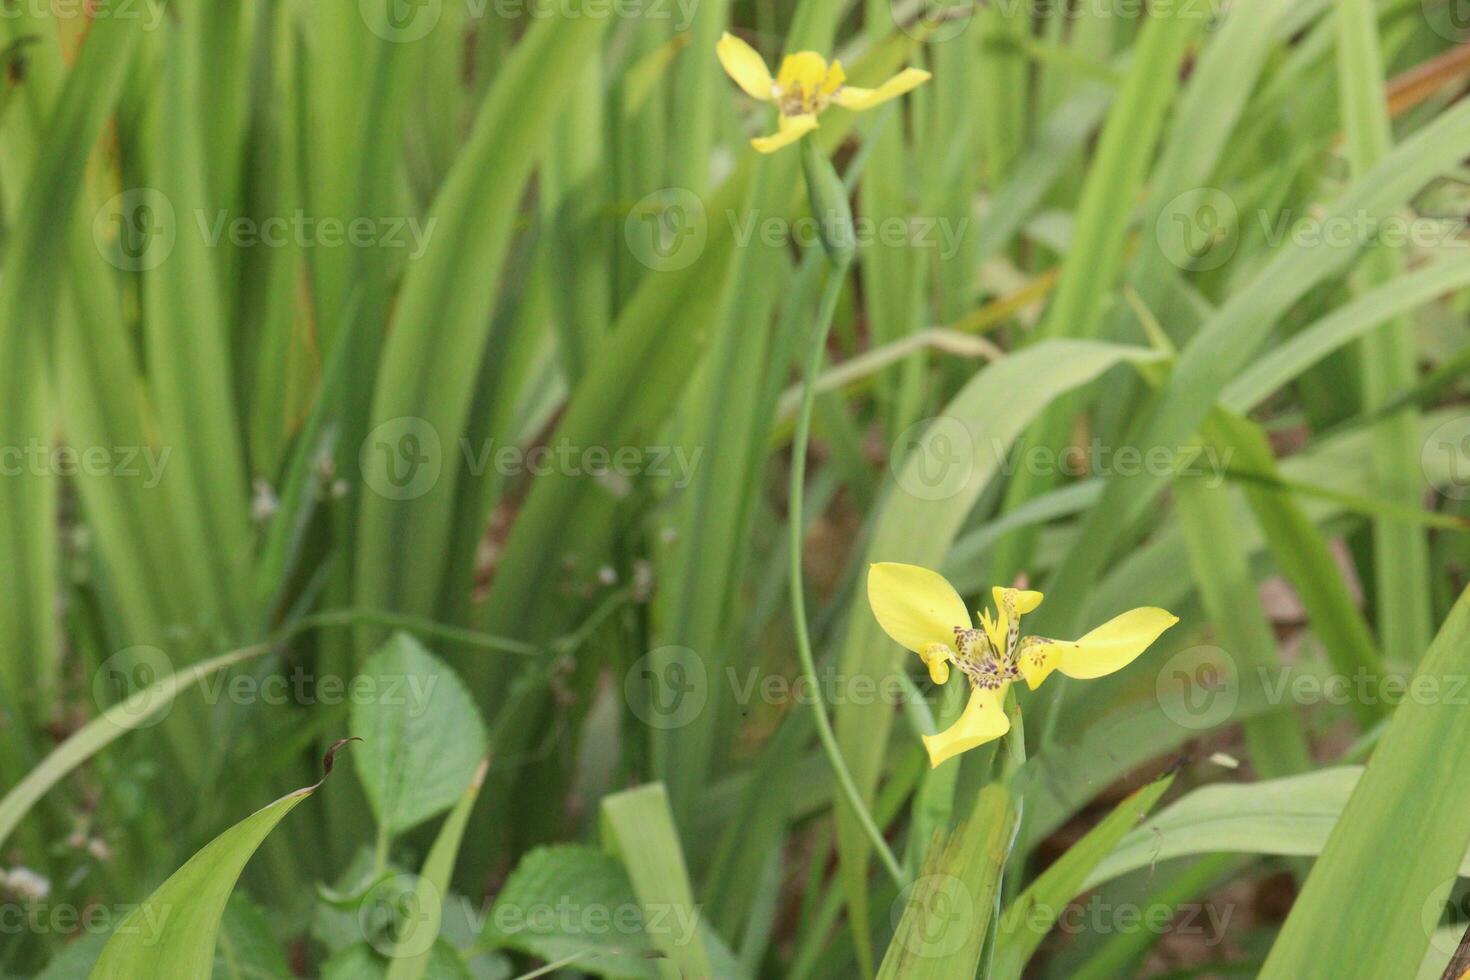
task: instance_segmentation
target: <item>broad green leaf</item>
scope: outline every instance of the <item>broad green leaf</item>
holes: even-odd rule
[[[487,736],[473,699],[453,671],[408,634],[399,631],[365,662],[354,684],[365,696],[353,698],[350,729],[363,743],[353,760],[372,809],[384,833],[393,836],[453,806],[471,783],[487,748]]]
[[[1260,782],[1211,784],[1192,791],[1125,836],[1088,876],[1083,887],[1090,888],[1133,871],[1181,856],[1216,853],[1265,854],[1283,856],[1311,856],[1320,852],[1361,775],[1362,766],[1335,766],[1304,774]]]
[[[1461,594],[1409,684],[1437,691],[1436,696],[1408,698],[1400,705],[1296,901],[1261,975],[1273,979],[1309,975],[1409,976],[1418,967],[1430,940],[1425,921],[1436,925],[1451,884],[1470,845],[1470,827],[1461,817],[1470,810],[1470,779],[1458,763],[1455,748],[1470,740],[1470,714],[1448,691],[1470,671],[1470,595]],[[1402,848],[1400,860],[1384,860],[1385,850],[1397,841]],[[1343,894],[1363,895],[1368,901],[1343,902]]]
[[[92,980],[136,980],[143,977],[203,977],[209,975],[216,961],[216,940],[228,900],[243,869],[265,838],[285,816],[323,784],[319,782],[284,796],[231,827],[200,850],[120,923],[91,974]],[[325,755],[323,780],[330,774],[335,751],[344,743],[339,742]]]
[[[644,909],[656,910],[679,921],[698,921],[701,912],[694,901],[680,841],[663,785],[656,783],[604,797],[601,806],[603,836],[608,849],[622,860],[638,900]],[[672,980],[688,976],[710,976],[712,965],[698,929],[682,938],[650,925],[647,933],[654,946],[666,957],[658,962],[661,974]]]
[[[998,783],[991,783],[981,791],[969,818],[948,834],[937,830],[920,875],[900,893],[894,909],[898,922],[877,976],[882,980],[909,978],[924,980],[968,980],[975,977],[996,906],[1001,875],[1015,830],[1014,798]]]
[[[658,952],[644,928],[647,911],[640,906],[626,871],[616,859],[595,848],[578,845],[560,845],[533,850],[523,857],[497,896],[486,924],[484,944],[487,948],[504,947],[520,950],[550,962],[575,957],[576,970],[607,977],[659,979]],[[674,929],[681,928],[671,915],[664,922]],[[687,939],[693,932],[674,933]]]

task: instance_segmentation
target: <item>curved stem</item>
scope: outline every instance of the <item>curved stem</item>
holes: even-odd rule
[[[836,779],[847,801],[890,875],[901,889],[906,883],[906,877],[864,801],[841,755],[826,710],[816,671],[808,627],[803,588],[802,567],[805,460],[817,380],[822,364],[823,354],[849,261],[840,257],[831,266],[821,299],[816,326],[803,376],[801,399],[793,438],[789,499],[789,581],[793,621],[802,670],[812,695],[811,705],[819,737]]]

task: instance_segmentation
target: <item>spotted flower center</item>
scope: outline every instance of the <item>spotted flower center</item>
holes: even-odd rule
[[[808,90],[799,82],[794,82],[784,87],[776,85],[774,93],[781,114],[786,116],[813,115],[821,113],[830,103],[830,94],[823,91],[819,85]]]
[[[998,689],[1003,683],[1021,676],[1013,655],[1014,645],[1002,655],[996,651],[987,633],[982,629],[974,629],[956,626],[954,630],[956,655],[953,661],[975,686],[990,689]]]

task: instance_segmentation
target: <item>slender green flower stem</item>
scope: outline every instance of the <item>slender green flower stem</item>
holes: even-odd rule
[[[999,779],[1011,795],[1011,828],[994,893],[994,900],[982,951],[982,968],[978,976],[988,977],[992,974],[995,952],[1001,926],[1004,886],[1014,860],[1019,858],[1014,849],[1024,815],[1023,798],[1012,792],[1012,782],[1026,762],[1025,732],[1019,704],[1014,690],[1008,690],[1004,707],[1012,726],[1006,737],[1006,754],[1000,762]]]
[[[843,257],[832,262],[821,299],[817,322],[803,375],[802,394],[792,445],[789,503],[790,557],[789,579],[793,621],[802,670],[812,697],[811,704],[819,738],[840,788],[891,877],[901,889],[908,880],[867,807],[841,755],[826,710],[817,675],[809,633],[804,595],[802,569],[805,464],[817,379],[822,365],[823,355],[850,259]]]

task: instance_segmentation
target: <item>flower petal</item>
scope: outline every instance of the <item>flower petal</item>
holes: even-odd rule
[[[777,84],[783,92],[797,85],[808,95],[818,90],[828,75],[828,64],[821,54],[811,51],[800,51],[788,55],[783,59],[777,78]]]
[[[1019,637],[1019,625],[1021,616],[1034,611],[1042,601],[1043,596],[1041,592],[996,586],[991,591],[997,612],[996,619],[983,624],[997,651],[1008,651],[1010,647]]]
[[[1010,589],[997,589],[993,590],[997,593],[995,601],[1000,602],[999,593],[1008,592],[1014,594],[1015,611],[1018,616],[1028,614],[1038,608],[1044,597],[1042,592],[1032,590]]]
[[[928,645],[918,653],[928,669],[931,680],[937,685],[945,685],[950,677],[949,661],[953,658],[953,651],[951,647],[936,643]]]
[[[1066,676],[1082,679],[1091,679],[1115,672],[1133,661],[1167,629],[1179,621],[1177,617],[1160,607],[1143,607],[1128,611],[1089,632],[1074,643],[1061,644],[1057,668]]]
[[[722,66],[729,76],[750,96],[759,100],[768,101],[773,98],[773,79],[761,56],[749,44],[726,31],[717,44],[717,55]]]
[[[1003,707],[1007,685],[996,689],[974,688],[963,714],[951,727],[940,733],[922,737],[931,761],[931,767],[936,767],[951,757],[1000,737],[1010,730],[1010,721]]]
[[[864,111],[908,92],[927,81],[932,76],[929,72],[914,68],[906,68],[897,75],[885,82],[876,89],[867,89],[847,86],[837,91],[832,100],[836,104],[854,111]]]
[[[1057,667],[1064,644],[1043,637],[1028,636],[1022,640],[1018,651],[1017,662],[1018,669],[1031,690],[1036,690]]]
[[[953,649],[955,627],[969,628],[969,614],[964,602],[947,580],[936,572],[914,565],[884,562],[870,565],[867,582],[868,597],[875,617],[883,629],[893,640],[912,652],[923,654],[932,643]]]
[[[769,154],[799,140],[803,135],[819,127],[815,116],[811,114],[794,116],[780,116],[778,133],[770,136],[753,138],[750,144],[759,152]]]
[[[829,97],[836,93],[845,83],[847,76],[839,60],[834,59],[827,71],[821,86],[821,92]]]

